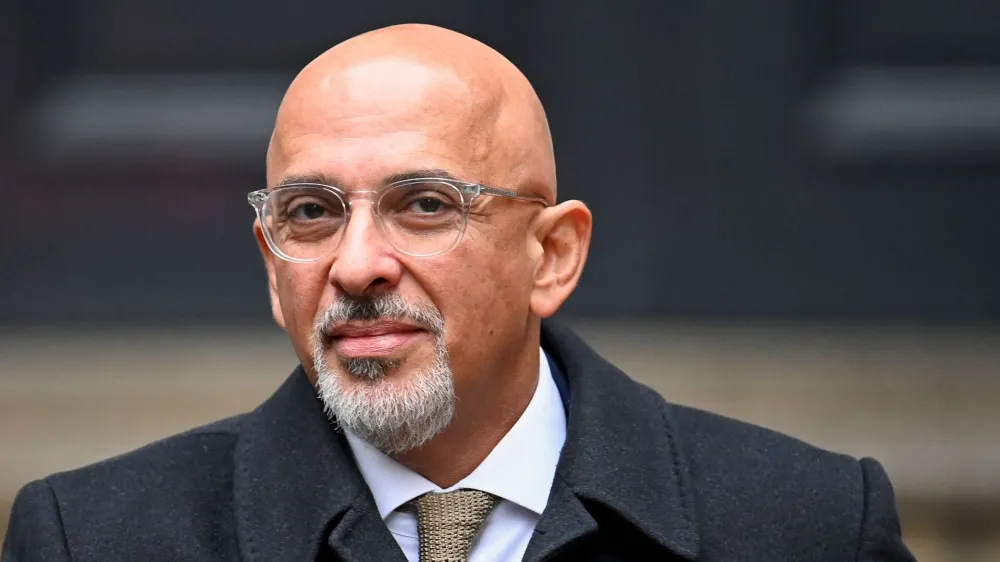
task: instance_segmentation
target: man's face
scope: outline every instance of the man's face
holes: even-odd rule
[[[533,271],[526,252],[526,230],[536,206],[485,197],[473,206],[462,241],[450,252],[432,257],[412,257],[395,250],[378,229],[369,199],[354,197],[351,217],[335,254],[313,263],[290,263],[267,252],[277,319],[288,332],[299,357],[316,378],[321,391],[351,398],[362,416],[375,411],[380,399],[383,414],[406,407],[438,411],[436,423],[453,414],[441,396],[460,397],[483,395],[506,355],[520,349],[528,320]],[[478,100],[467,84],[447,72],[396,58],[359,65],[339,76],[290,93],[285,99],[268,158],[268,183],[271,188],[292,176],[319,176],[346,192],[379,189],[389,176],[439,168],[462,180],[503,185],[513,177],[496,147],[491,118],[495,113],[490,100]],[[342,423],[345,406],[326,403]],[[414,420],[400,420],[395,425],[414,424]],[[404,449],[415,444],[408,443],[388,449]],[[444,377],[454,386],[445,389]]]

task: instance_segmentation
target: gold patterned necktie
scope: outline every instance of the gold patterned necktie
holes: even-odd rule
[[[499,501],[497,497],[482,491],[466,489],[443,493],[427,493],[411,501],[409,506],[417,512],[420,549],[420,562],[467,562],[472,542],[479,531],[486,518]]]

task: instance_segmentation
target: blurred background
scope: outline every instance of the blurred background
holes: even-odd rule
[[[615,2],[446,0],[339,2],[236,0],[10,0],[0,3],[0,210],[0,296],[0,531],[16,490],[29,480],[104,458],[193,426],[251,408],[267,396],[296,364],[284,334],[271,324],[263,267],[253,240],[246,192],[264,187],[264,153],[277,105],[295,71],[332,44],[369,29],[401,22],[437,23],[468,34],[500,50],[527,74],[547,107],[555,142],[562,197],[585,200],[595,215],[595,238],[581,286],[560,315],[618,365],[668,398],[772,427],[834,450],[881,460],[895,483],[906,539],[921,560],[1000,560],[1000,30],[1000,4],[993,0],[688,0]]]

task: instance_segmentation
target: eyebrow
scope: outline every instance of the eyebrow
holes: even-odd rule
[[[455,181],[462,181],[458,177],[444,169],[436,168],[423,168],[394,173],[383,178],[380,183],[380,187],[397,182],[421,178],[440,178]],[[343,189],[338,178],[328,174],[311,172],[303,174],[283,176],[275,187],[293,184],[318,184],[337,187]]]
[[[432,168],[428,169],[418,169],[392,174],[383,179],[384,185],[406,180],[422,178],[436,178],[447,179],[455,181],[461,181],[457,177],[446,170],[437,168]]]

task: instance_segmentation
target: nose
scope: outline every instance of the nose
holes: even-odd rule
[[[364,199],[352,201],[350,216],[329,272],[329,282],[350,296],[362,296],[390,289],[399,283],[402,273],[402,265],[380,230],[375,218],[371,201]]]

